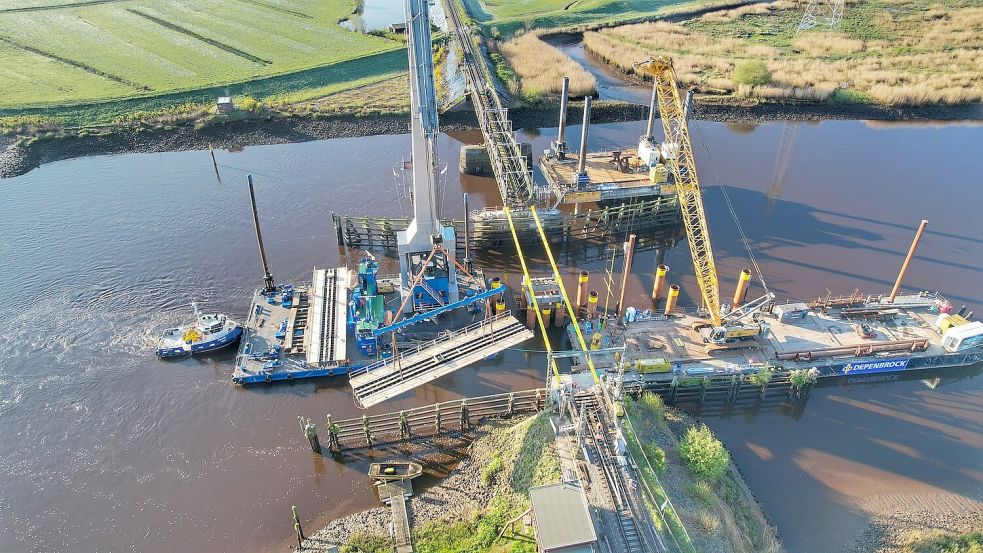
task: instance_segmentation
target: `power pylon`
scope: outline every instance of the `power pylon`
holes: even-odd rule
[[[838,26],[842,20],[844,9],[844,0],[811,0],[807,6],[804,14],[796,30],[796,34],[813,28],[822,25],[826,26],[829,30]]]

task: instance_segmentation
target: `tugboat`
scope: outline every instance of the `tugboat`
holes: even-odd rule
[[[179,357],[209,352],[224,348],[236,344],[242,335],[243,329],[237,322],[223,314],[202,314],[196,302],[191,303],[195,316],[195,324],[181,326],[164,330],[159,339],[156,351],[157,356],[162,359]]]

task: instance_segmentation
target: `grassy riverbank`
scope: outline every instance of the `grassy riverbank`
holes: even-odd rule
[[[646,486],[653,490],[659,503],[669,499],[660,517],[676,549],[680,551],[707,551],[745,553],[777,553],[783,551],[775,530],[768,522],[721,443],[713,437],[710,431],[683,413],[666,407],[658,396],[647,394],[636,400],[626,400],[626,436],[632,456],[638,464]]]
[[[445,479],[434,487],[411,499],[410,508],[414,550],[421,553],[445,553],[468,551],[531,553],[536,552],[531,530],[517,523],[515,532],[508,532],[498,539],[499,532],[507,522],[529,508],[528,490],[531,486],[560,481],[560,465],[553,445],[553,431],[546,413],[519,420],[493,421],[482,425],[475,431],[476,439],[470,446],[467,459]],[[392,549],[388,532],[389,510],[382,507],[334,521],[316,534],[305,544],[305,550],[322,551],[329,543],[340,544],[344,553],[387,553]]]
[[[526,0],[461,0],[472,20],[481,26],[487,36],[495,38],[509,37],[522,30],[591,27],[616,24],[620,22],[641,21],[682,11],[694,10],[726,3],[735,4],[734,0],[727,2],[722,0]]]
[[[983,35],[979,32],[983,21],[983,0],[943,0],[930,4],[913,0],[855,0],[847,3],[843,21],[834,33],[818,29],[796,34],[796,27],[804,10],[805,0],[780,0],[709,14],[684,23],[658,22],[621,26],[585,34],[584,44],[592,54],[623,71],[631,72],[634,63],[654,55],[672,55],[680,83],[704,93],[771,100],[801,100],[896,105],[961,104],[983,102]]]

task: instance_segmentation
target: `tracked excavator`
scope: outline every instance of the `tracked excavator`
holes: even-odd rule
[[[673,175],[696,277],[709,320],[697,322],[691,327],[702,338],[708,352],[756,347],[755,337],[762,333],[762,325],[755,320],[754,315],[774,300],[774,294],[768,292],[763,296],[733,308],[721,305],[718,279],[712,248],[683,100],[681,96],[671,58],[657,57],[636,65],[636,69],[649,73],[653,78],[658,108],[664,131],[665,138],[659,154]]]

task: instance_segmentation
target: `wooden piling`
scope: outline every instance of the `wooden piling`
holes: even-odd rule
[[[208,148],[213,162],[213,166],[218,182],[221,183],[221,177],[219,171],[215,154],[213,147],[211,143],[209,143]]]

